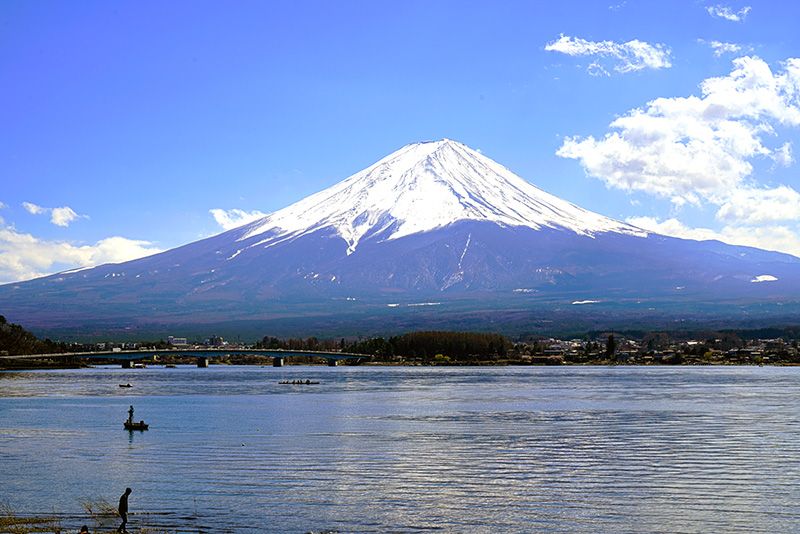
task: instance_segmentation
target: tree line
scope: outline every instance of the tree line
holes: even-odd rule
[[[18,324],[8,322],[4,316],[0,314],[0,353],[7,353],[8,355],[29,354],[43,354],[64,352],[68,352],[69,344],[62,342],[55,342],[48,339],[41,340]]]
[[[386,338],[380,337],[356,340],[320,340],[314,337],[304,339],[296,338],[288,339],[266,336],[256,344],[256,348],[294,350],[338,351],[386,357],[402,356],[406,358],[415,358],[425,361],[445,357],[450,360],[461,361],[506,356],[513,343],[501,334],[440,331],[421,331]]]

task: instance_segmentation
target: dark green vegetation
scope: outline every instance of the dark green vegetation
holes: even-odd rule
[[[68,352],[76,352],[93,350],[93,345],[69,343],[58,341],[53,341],[47,338],[40,339],[20,325],[8,322],[4,315],[0,315],[0,356],[27,354],[50,354]],[[73,362],[68,364],[63,361],[31,360],[27,362],[12,360],[0,360],[0,368],[20,368],[77,367],[81,365]]]
[[[0,353],[4,353],[9,355],[24,354],[44,354],[62,352],[67,351],[70,346],[66,343],[60,342],[55,342],[48,339],[41,340],[18,324],[9,323],[4,316],[0,315]]]
[[[390,359],[401,356],[408,361],[473,362],[484,360],[492,360],[505,357],[514,345],[503,335],[489,333],[453,332],[441,331],[414,332],[388,338],[378,337],[361,340],[351,341],[342,338],[338,341],[321,341],[316,338],[280,340],[274,337],[266,337],[256,344],[256,348],[299,350],[339,350],[343,352],[374,355],[380,359]]]

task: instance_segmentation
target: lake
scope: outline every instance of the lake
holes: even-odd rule
[[[193,367],[132,369],[106,368],[0,373],[0,500],[21,514],[60,514],[65,527],[76,529],[85,521],[82,502],[105,500],[114,505],[126,486],[131,486],[129,531],[148,528],[179,532],[543,532],[790,532],[800,526],[800,367],[344,367],[292,366],[282,368],[220,365],[201,370]],[[151,426],[148,432],[126,432],[122,427],[129,405]],[[280,385],[279,380],[319,380],[319,385]]]

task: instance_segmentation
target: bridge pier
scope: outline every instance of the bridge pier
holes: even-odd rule
[[[285,363],[285,361],[283,357],[274,357],[273,360],[273,367],[283,367]]]
[[[133,360],[123,360],[121,363],[121,367],[124,369],[130,369],[134,368],[134,364]]]
[[[330,366],[334,367],[339,365],[339,360],[335,359],[327,359],[327,365]]]
[[[209,359],[206,357],[198,357],[196,361],[197,367],[200,368],[207,368],[209,365]]]

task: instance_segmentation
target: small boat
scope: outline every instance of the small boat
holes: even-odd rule
[[[129,417],[124,422],[124,428],[129,431],[145,431],[149,429],[149,425],[147,425],[142,419],[138,422],[133,421],[134,411],[134,407],[131,405],[128,411]]]
[[[174,364],[167,364],[166,363],[165,368],[176,368],[176,365]]]
[[[141,421],[137,422],[129,421],[124,421],[124,429],[131,431],[145,431],[149,429],[149,425]]]
[[[129,383],[125,384],[119,384],[119,387],[122,388],[129,388],[134,387]]]
[[[279,384],[284,385],[318,385],[319,383],[318,381],[302,380],[294,380],[290,381],[286,380],[287,381],[280,381]]]

